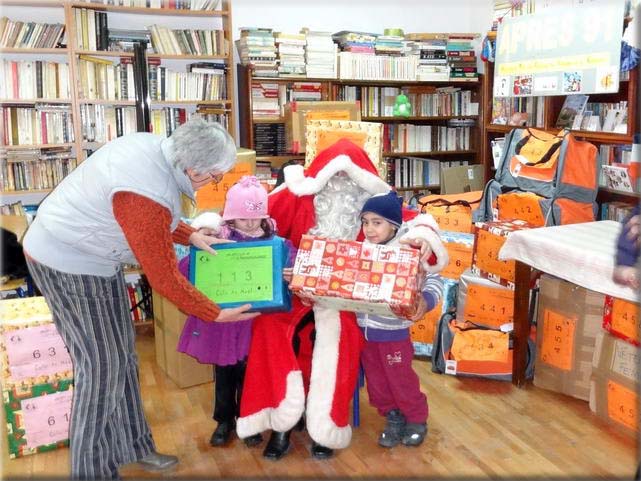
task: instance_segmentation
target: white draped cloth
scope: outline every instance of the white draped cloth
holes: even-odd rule
[[[639,294],[631,288],[614,283],[612,277],[616,254],[617,239],[622,226],[618,221],[597,221],[593,222],[522,230],[511,233],[499,252],[499,259],[504,260],[515,259],[543,272],[547,273],[594,291],[639,303]]]

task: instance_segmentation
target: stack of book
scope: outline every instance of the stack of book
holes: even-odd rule
[[[50,189],[54,187],[77,166],[77,162],[69,147],[59,148],[14,150],[4,150],[0,152],[0,190],[7,191]]]
[[[478,75],[475,52],[471,42],[479,36],[476,34],[449,34],[447,44],[447,58],[450,69],[450,78],[458,80],[468,79],[471,80],[478,80]]]
[[[254,131],[254,148],[257,156],[274,156],[285,155],[287,152],[286,132],[284,123],[258,123],[253,125]]]
[[[272,28],[241,28],[240,39],[235,42],[242,65],[247,65],[252,67],[256,76],[265,77],[278,77],[278,65],[277,54]]]
[[[351,52],[375,55],[375,44],[378,34],[352,31],[341,31],[332,35],[333,40],[338,44],[342,52]]]
[[[333,42],[331,32],[311,31],[302,28],[302,32],[306,34],[306,46],[305,50],[306,70],[307,76],[311,78],[336,78],[337,74],[337,45]]]
[[[449,67],[447,63],[446,49],[447,41],[447,34],[437,33],[408,33],[406,37],[409,49],[408,54],[417,58],[418,63],[416,80],[423,81],[445,81],[449,80]]]
[[[319,101],[322,99],[321,92],[321,84],[318,82],[296,82],[292,84],[287,101]]]
[[[252,81],[252,86],[251,90],[252,96],[252,116],[255,118],[270,118],[279,117],[281,114],[281,107],[279,104],[279,85],[275,83]]]
[[[291,34],[278,32],[274,34],[275,43],[277,47],[279,64],[278,69],[279,76],[286,76],[290,75],[299,76],[305,75],[306,69],[305,54],[306,34]]]
[[[392,35],[380,35],[376,37],[375,44],[375,53],[378,55],[393,55],[397,56],[402,54],[404,37],[400,36]]]

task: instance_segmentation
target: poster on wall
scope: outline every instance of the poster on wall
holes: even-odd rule
[[[599,2],[587,3],[578,8],[564,7],[545,9],[534,14],[504,18],[497,31],[494,97],[523,97],[617,92],[619,88],[619,68],[623,27],[624,0],[599,0]]]

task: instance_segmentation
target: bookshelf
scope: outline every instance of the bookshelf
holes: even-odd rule
[[[596,94],[589,94],[589,103],[612,103],[627,102],[627,126],[624,132],[593,131],[569,129],[577,138],[591,142],[599,149],[599,156],[606,155],[602,152],[612,146],[617,147],[632,144],[634,135],[639,132],[638,92],[639,74],[639,68],[629,71],[626,80],[621,80],[618,93]],[[493,177],[494,173],[491,144],[492,140],[502,137],[516,127],[511,125],[499,125],[492,123],[494,62],[485,62],[486,81],[483,88],[485,102],[483,119],[484,127],[481,150],[487,178]],[[539,127],[531,126],[543,130],[556,133],[561,129],[555,126],[566,97],[562,96],[549,96],[542,99],[543,112],[541,116],[542,123]],[[597,202],[600,206],[613,201],[631,204],[638,202],[641,196],[638,192],[625,192],[601,186],[598,191]],[[496,32],[489,32],[488,37],[493,40],[496,36]]]
[[[167,8],[175,3],[168,0],[155,0],[147,3],[161,8],[127,6],[104,3],[63,0],[4,0],[2,15],[13,21],[63,24],[64,31],[55,48],[35,48],[24,45],[0,48],[4,62],[47,61],[58,63],[59,78],[55,81],[67,87],[66,95],[48,96],[0,95],[0,104],[3,108],[1,149],[10,158],[52,148],[65,148],[74,161],[63,174],[68,173],[92,151],[119,135],[141,130],[136,94],[142,84],[139,72],[133,69],[134,51],[114,51],[115,35],[123,34],[121,47],[126,47],[128,31],[144,31],[153,26],[165,29],[160,36],[149,35],[146,55],[147,85],[150,91],[157,92],[158,86],[152,75],[162,70],[165,89],[168,93],[175,84],[183,85],[177,96],[149,95],[146,100],[137,100],[148,105],[150,130],[164,136],[196,111],[213,120],[219,120],[226,125],[232,136],[236,137],[231,0],[220,0],[215,10],[198,10]],[[28,143],[29,136],[6,141],[6,110],[10,115],[12,109],[23,115],[23,109],[46,110],[65,110],[68,130],[65,138],[45,142],[43,137]],[[46,185],[36,185],[31,177],[25,185],[0,185],[0,192],[7,201],[14,202],[22,198],[38,203],[62,178],[55,178]],[[122,85],[128,78],[130,86],[125,90]],[[28,82],[36,82],[35,77],[26,77]],[[124,0],[124,4],[137,4],[132,0]]]
[[[320,84],[320,100],[337,101],[360,101],[361,121],[384,123],[383,155],[388,163],[388,173],[412,169],[406,159],[411,157],[415,163],[432,159],[439,170],[441,166],[458,165],[461,160],[475,165],[482,162],[481,148],[483,96],[484,77],[480,76],[478,81],[461,80],[435,81],[358,80],[318,79],[304,77],[255,77],[251,67],[238,65],[237,70],[239,98],[240,146],[256,149],[255,134],[257,126],[279,124],[284,128],[285,118],[281,115],[255,115],[257,110],[252,98],[252,84],[272,84],[281,89],[289,89],[295,82],[314,82]],[[439,190],[441,182],[418,182],[418,174],[411,182],[396,183],[397,190],[409,194]],[[411,117],[394,117],[390,111],[396,97],[401,92],[405,93],[412,103],[413,113]],[[275,155],[257,155],[257,161],[270,162],[274,169],[291,160],[304,158],[304,154],[294,155],[282,150]],[[451,137],[460,130],[460,142],[438,143],[438,128],[446,138],[448,128]],[[400,135],[406,137],[413,135],[411,141],[403,143],[393,142]],[[460,121],[467,123],[464,127],[452,126]],[[396,162],[405,163],[399,168],[394,167]],[[424,139],[435,139],[431,143]],[[388,174],[388,180],[395,180]],[[469,107],[470,103],[478,105]],[[462,134],[463,127],[467,132]]]

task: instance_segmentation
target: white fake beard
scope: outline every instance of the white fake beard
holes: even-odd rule
[[[359,214],[365,202],[371,195],[360,187],[350,178],[342,172],[331,177],[324,188],[314,197],[316,224],[309,232],[309,234],[338,239],[355,239],[360,229],[360,221]]]

